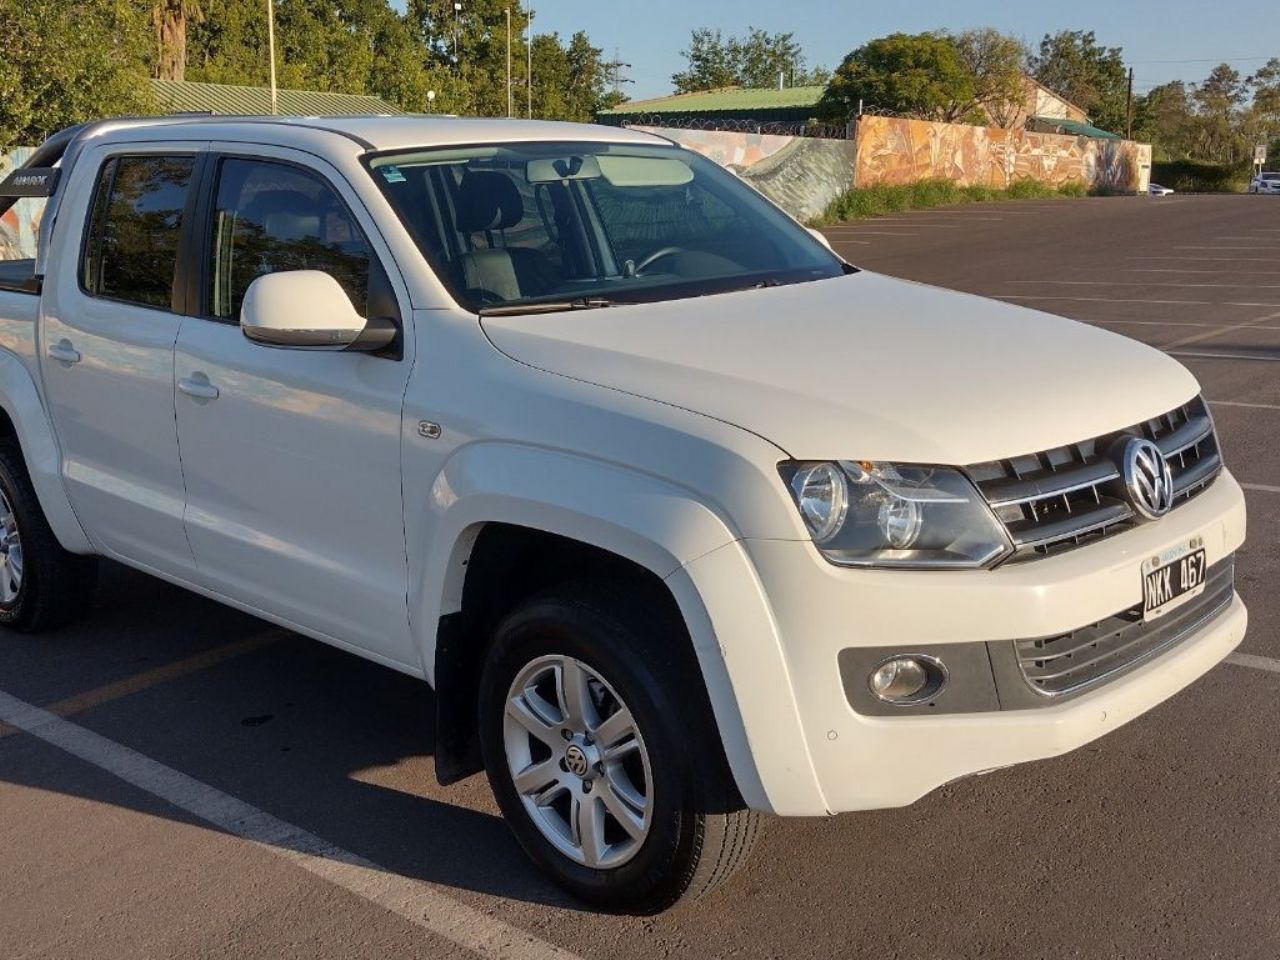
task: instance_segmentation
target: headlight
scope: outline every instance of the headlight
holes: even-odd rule
[[[785,462],[779,466],[813,539],[828,560],[841,565],[926,568],[987,566],[1013,550],[1006,532],[971,482],[959,471],[945,467],[849,461],[807,463]]]

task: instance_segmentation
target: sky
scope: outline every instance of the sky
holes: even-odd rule
[[[1135,68],[1135,91],[1140,93],[1171,79],[1202,80],[1217,62],[1228,61],[1245,75],[1273,56],[1280,57],[1280,7],[1272,0],[1160,0],[1076,0],[1001,2],[990,0],[913,0],[879,3],[851,0],[841,3],[801,0],[653,0],[566,2],[562,0],[522,0],[534,4],[536,32],[557,31],[566,36],[582,28],[611,60],[616,48],[622,60],[632,65],[624,90],[633,100],[661,96],[671,92],[670,76],[684,66],[679,51],[687,47],[690,31],[703,26],[721,29],[727,35],[745,33],[748,26],[794,33],[811,64],[835,68],[847,53],[865,41],[888,33],[992,26],[1036,45],[1045,33],[1068,29],[1093,30],[1102,44],[1122,47],[1127,61]]]

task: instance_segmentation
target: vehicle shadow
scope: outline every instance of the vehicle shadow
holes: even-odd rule
[[[492,805],[483,776],[443,789],[433,780],[434,696],[426,684],[231,610],[180,589],[106,563],[95,613],[82,625],[38,638],[0,637],[0,688],[42,707],[54,702],[52,697],[33,698],[31,671],[56,670],[83,657],[75,682],[79,688],[120,686],[118,664],[130,663],[143,669],[257,636],[263,640],[235,656],[121,695],[68,715],[67,719],[305,830],[393,874],[456,889],[571,910],[588,910],[545,879],[527,860]],[[186,823],[202,823],[193,816],[131,790],[85,788],[102,779],[68,776],[63,764],[17,765],[0,752],[0,780],[129,807]],[[302,853],[316,854],[305,842],[286,840],[281,844]],[[136,639],[150,653],[139,666]],[[66,689],[48,677],[47,689]],[[16,669],[28,675],[15,685]]]

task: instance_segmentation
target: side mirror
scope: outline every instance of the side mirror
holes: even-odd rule
[[[390,346],[398,334],[396,326],[390,319],[378,318],[367,321],[356,312],[348,296],[336,279],[322,271],[300,270],[267,274],[254,279],[246,292],[242,305],[240,323],[243,334],[250,340],[263,345],[290,349],[377,351]]]

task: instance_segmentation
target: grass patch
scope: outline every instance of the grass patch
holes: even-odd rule
[[[964,203],[1088,196],[1088,191],[1082,184],[1072,183],[1058,188],[1033,179],[1017,180],[1004,189],[982,186],[961,186],[949,180],[932,179],[901,185],[877,185],[865,188],[852,188],[834,199],[823,214],[811,221],[813,226],[822,226],[840,222],[884,215],[890,213]]]

